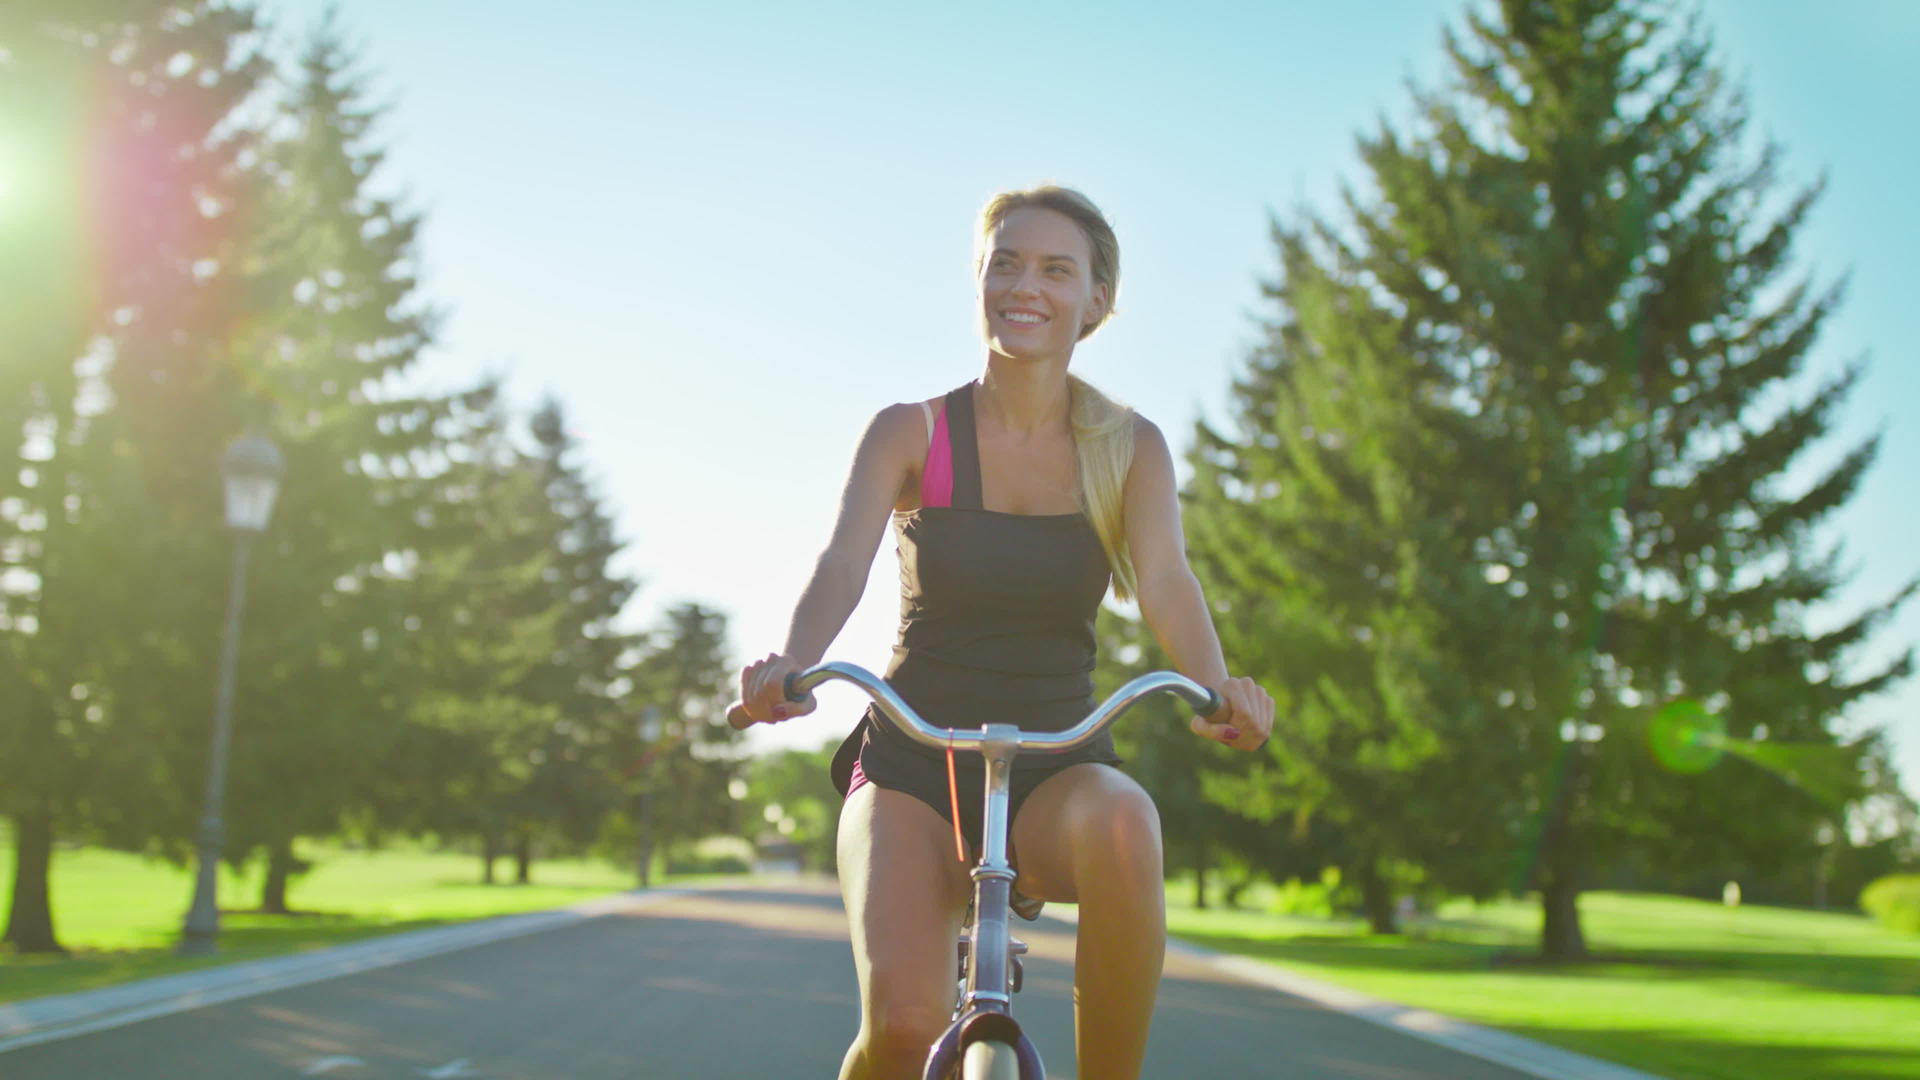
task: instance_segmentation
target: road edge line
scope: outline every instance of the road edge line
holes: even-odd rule
[[[555,909],[502,915],[469,922],[381,936],[304,953],[289,954],[161,976],[111,986],[0,1005],[0,1053],[109,1029],[155,1018],[559,928],[696,891],[696,886],[624,891]]]

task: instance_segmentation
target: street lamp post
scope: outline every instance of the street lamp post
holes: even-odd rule
[[[649,705],[644,709],[636,726],[636,733],[642,745],[639,775],[641,785],[637,801],[636,864],[640,888],[650,888],[653,850],[653,802],[659,742],[664,729],[658,706]]]
[[[235,535],[227,615],[219,664],[216,705],[209,766],[198,840],[198,868],[193,899],[186,919],[179,953],[191,955],[212,954],[216,949],[218,922],[216,873],[223,841],[222,811],[245,577],[252,541],[266,529],[285,462],[275,445],[257,433],[249,433],[236,440],[222,457],[227,524]]]

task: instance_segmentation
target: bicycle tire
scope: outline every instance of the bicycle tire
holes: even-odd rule
[[[961,1080],[1021,1080],[1020,1059],[1016,1048],[1003,1042],[991,1039],[984,1039],[969,1045],[963,1058],[960,1073]]]

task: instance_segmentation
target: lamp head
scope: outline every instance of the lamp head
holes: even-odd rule
[[[249,432],[234,442],[223,455],[221,468],[225,483],[227,525],[234,530],[258,534],[266,529],[277,494],[278,484],[285,467],[284,458],[275,445],[257,432]]]

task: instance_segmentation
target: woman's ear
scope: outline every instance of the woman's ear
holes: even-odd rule
[[[1089,307],[1087,316],[1083,321],[1082,328],[1083,332],[1100,323],[1107,313],[1111,295],[1111,289],[1104,283],[1099,283],[1094,286],[1092,302]]]

